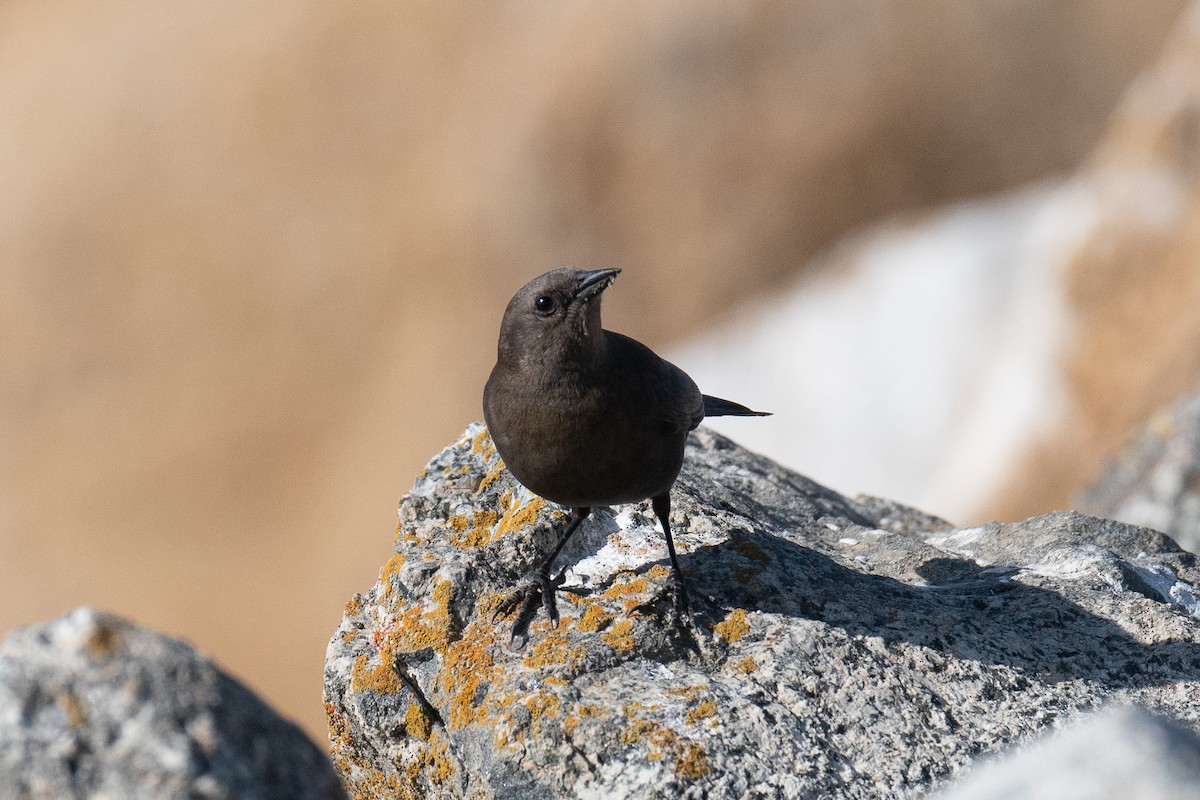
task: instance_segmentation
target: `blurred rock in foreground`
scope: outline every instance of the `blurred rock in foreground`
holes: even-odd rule
[[[1200,392],[1184,398],[1171,409],[1155,416],[1142,430],[1127,450],[1105,470],[1100,479],[1082,495],[1080,505],[1089,512],[1160,530],[1174,537],[1183,547],[1194,552],[1200,551]]]
[[[0,797],[4,800],[63,800],[67,798],[109,798],[127,800],[170,798],[249,800],[334,800],[345,796],[327,758],[300,731],[188,645],[109,614],[80,607],[62,618],[13,631],[0,646]]]
[[[1024,751],[985,766],[940,798],[944,800],[1111,800],[1177,800],[1200,795],[1200,739],[1195,732],[1164,717],[1133,708],[1121,708],[1084,718],[1060,733],[1047,737]]]
[[[556,629],[540,618],[521,652],[509,648],[510,620],[492,621],[496,605],[550,545],[565,515],[512,482],[482,426],[471,426],[460,440],[437,455],[400,504],[396,549],[373,588],[351,600],[328,649],[325,682],[334,760],[354,797],[691,797],[907,797],[943,784],[979,755],[997,752],[1107,701],[1166,711],[1190,726],[1200,724],[1200,576],[1193,557],[1159,532],[1062,511],[1020,522],[959,529],[918,511],[875,498],[847,499],[703,429],[694,434],[674,496],[672,522],[694,604],[695,637],[682,636],[665,620],[664,607],[639,611],[669,585],[665,547],[646,503],[597,514],[582,527],[560,563],[570,565]]]

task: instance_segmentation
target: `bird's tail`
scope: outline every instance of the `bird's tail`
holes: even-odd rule
[[[770,412],[755,411],[735,402],[703,394],[704,412],[705,417],[724,416],[770,416]]]

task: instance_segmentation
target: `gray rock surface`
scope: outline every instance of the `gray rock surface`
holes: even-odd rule
[[[1183,547],[1193,552],[1200,552],[1200,391],[1186,397],[1173,407],[1150,420],[1127,449],[1080,498],[1079,506],[1091,513],[1159,530],[1169,534]]]
[[[999,751],[1107,701],[1165,710],[1189,725],[1200,723],[1200,573],[1193,557],[1157,531],[1065,512],[961,530],[922,512],[874,498],[848,499],[702,429],[692,436],[671,516],[694,604],[695,636],[680,636],[661,607],[646,613],[669,581],[665,549],[647,505],[619,507],[586,522],[561,563],[570,564],[559,629],[537,620],[524,651],[509,648],[510,620],[492,621],[492,610],[551,543],[564,514],[512,482],[481,426],[472,426],[459,441],[436,456],[400,504],[395,550],[374,586],[351,600],[328,649],[325,688],[335,762],[355,797],[649,798],[836,797],[917,797],[944,783],[977,756]]]
[[[1088,716],[1014,754],[982,766],[946,793],[939,796],[939,800],[1178,800],[1200,797],[1200,739],[1195,732],[1167,718],[1138,708],[1118,708]]]
[[[81,607],[59,619],[13,631],[0,645],[0,797],[4,800],[131,800],[173,798],[193,800],[332,800],[346,796],[327,757],[299,730],[188,645],[109,614]]]

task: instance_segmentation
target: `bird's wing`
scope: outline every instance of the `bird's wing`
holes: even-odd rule
[[[696,428],[705,415],[703,395],[689,376],[681,369],[660,357],[647,347],[634,339],[614,332],[605,331],[611,363],[617,365],[614,372],[623,392],[643,395],[644,413],[656,415],[658,428],[663,434],[680,435]]]
[[[695,383],[683,370],[667,361],[662,360],[670,376],[666,381],[674,386],[671,391],[672,402],[668,407],[664,425],[671,433],[683,433],[693,430],[698,426],[705,415],[704,397]]]

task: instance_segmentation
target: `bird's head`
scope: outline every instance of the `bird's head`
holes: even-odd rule
[[[535,363],[541,361],[565,359],[585,360],[603,351],[604,343],[600,307],[602,293],[614,281],[620,269],[585,270],[566,267],[545,273],[526,284],[516,293],[507,306],[501,327],[499,343],[499,358],[510,363]]]

